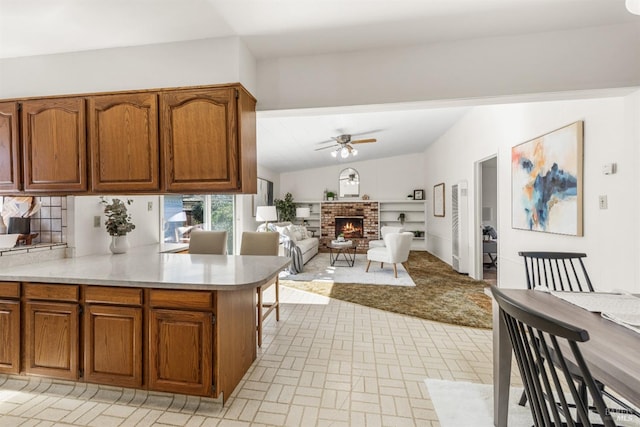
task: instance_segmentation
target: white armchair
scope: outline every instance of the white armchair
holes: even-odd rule
[[[397,268],[396,264],[407,261],[409,254],[413,237],[413,233],[409,232],[404,232],[400,233],[387,233],[384,238],[385,246],[370,248],[367,252],[367,257],[368,263],[365,271],[368,272],[371,262],[374,261],[381,263],[381,268],[383,268],[385,262],[393,264],[394,272],[394,277],[397,278]]]
[[[401,233],[405,231],[403,227],[389,226],[381,226],[380,232],[382,239],[378,240],[371,240],[369,243],[369,248],[384,247],[385,245],[384,239],[387,234],[392,233]]]

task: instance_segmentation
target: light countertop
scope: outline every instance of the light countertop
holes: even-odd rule
[[[14,281],[134,287],[205,290],[229,290],[260,286],[291,263],[288,257],[254,256],[197,255],[169,253],[159,253],[156,246],[152,248],[136,249],[125,254],[113,255],[96,255],[70,258],[6,268],[0,270],[0,281]]]

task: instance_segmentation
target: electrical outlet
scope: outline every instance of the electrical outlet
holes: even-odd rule
[[[605,195],[600,195],[599,198],[599,208],[602,210],[608,209],[608,203],[607,196]]]
[[[94,216],[94,219],[93,224],[94,228],[99,228],[101,224],[101,217],[99,216]]]
[[[152,211],[153,209],[153,202],[151,201],[149,201],[147,205],[148,211]]]

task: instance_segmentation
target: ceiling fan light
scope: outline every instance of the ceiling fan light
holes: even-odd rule
[[[640,15],[640,0],[626,0],[626,7],[629,12],[636,15]]]
[[[332,151],[331,154],[332,157],[336,158],[337,156],[337,154],[338,150],[334,151]]]
[[[347,158],[349,155],[349,150],[345,147],[344,147],[340,150],[340,154],[342,158]]]
[[[351,154],[354,156],[356,156],[358,154],[358,150],[354,148],[354,149],[351,150]]]

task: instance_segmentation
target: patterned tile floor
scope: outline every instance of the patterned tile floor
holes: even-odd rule
[[[258,352],[258,358],[223,407],[218,400],[18,376],[0,376],[0,426],[235,426],[440,426],[424,382],[425,377],[491,383],[492,377],[491,331],[442,324],[360,306],[288,288],[281,287],[281,320],[277,323],[273,314],[265,324],[263,347]]]

